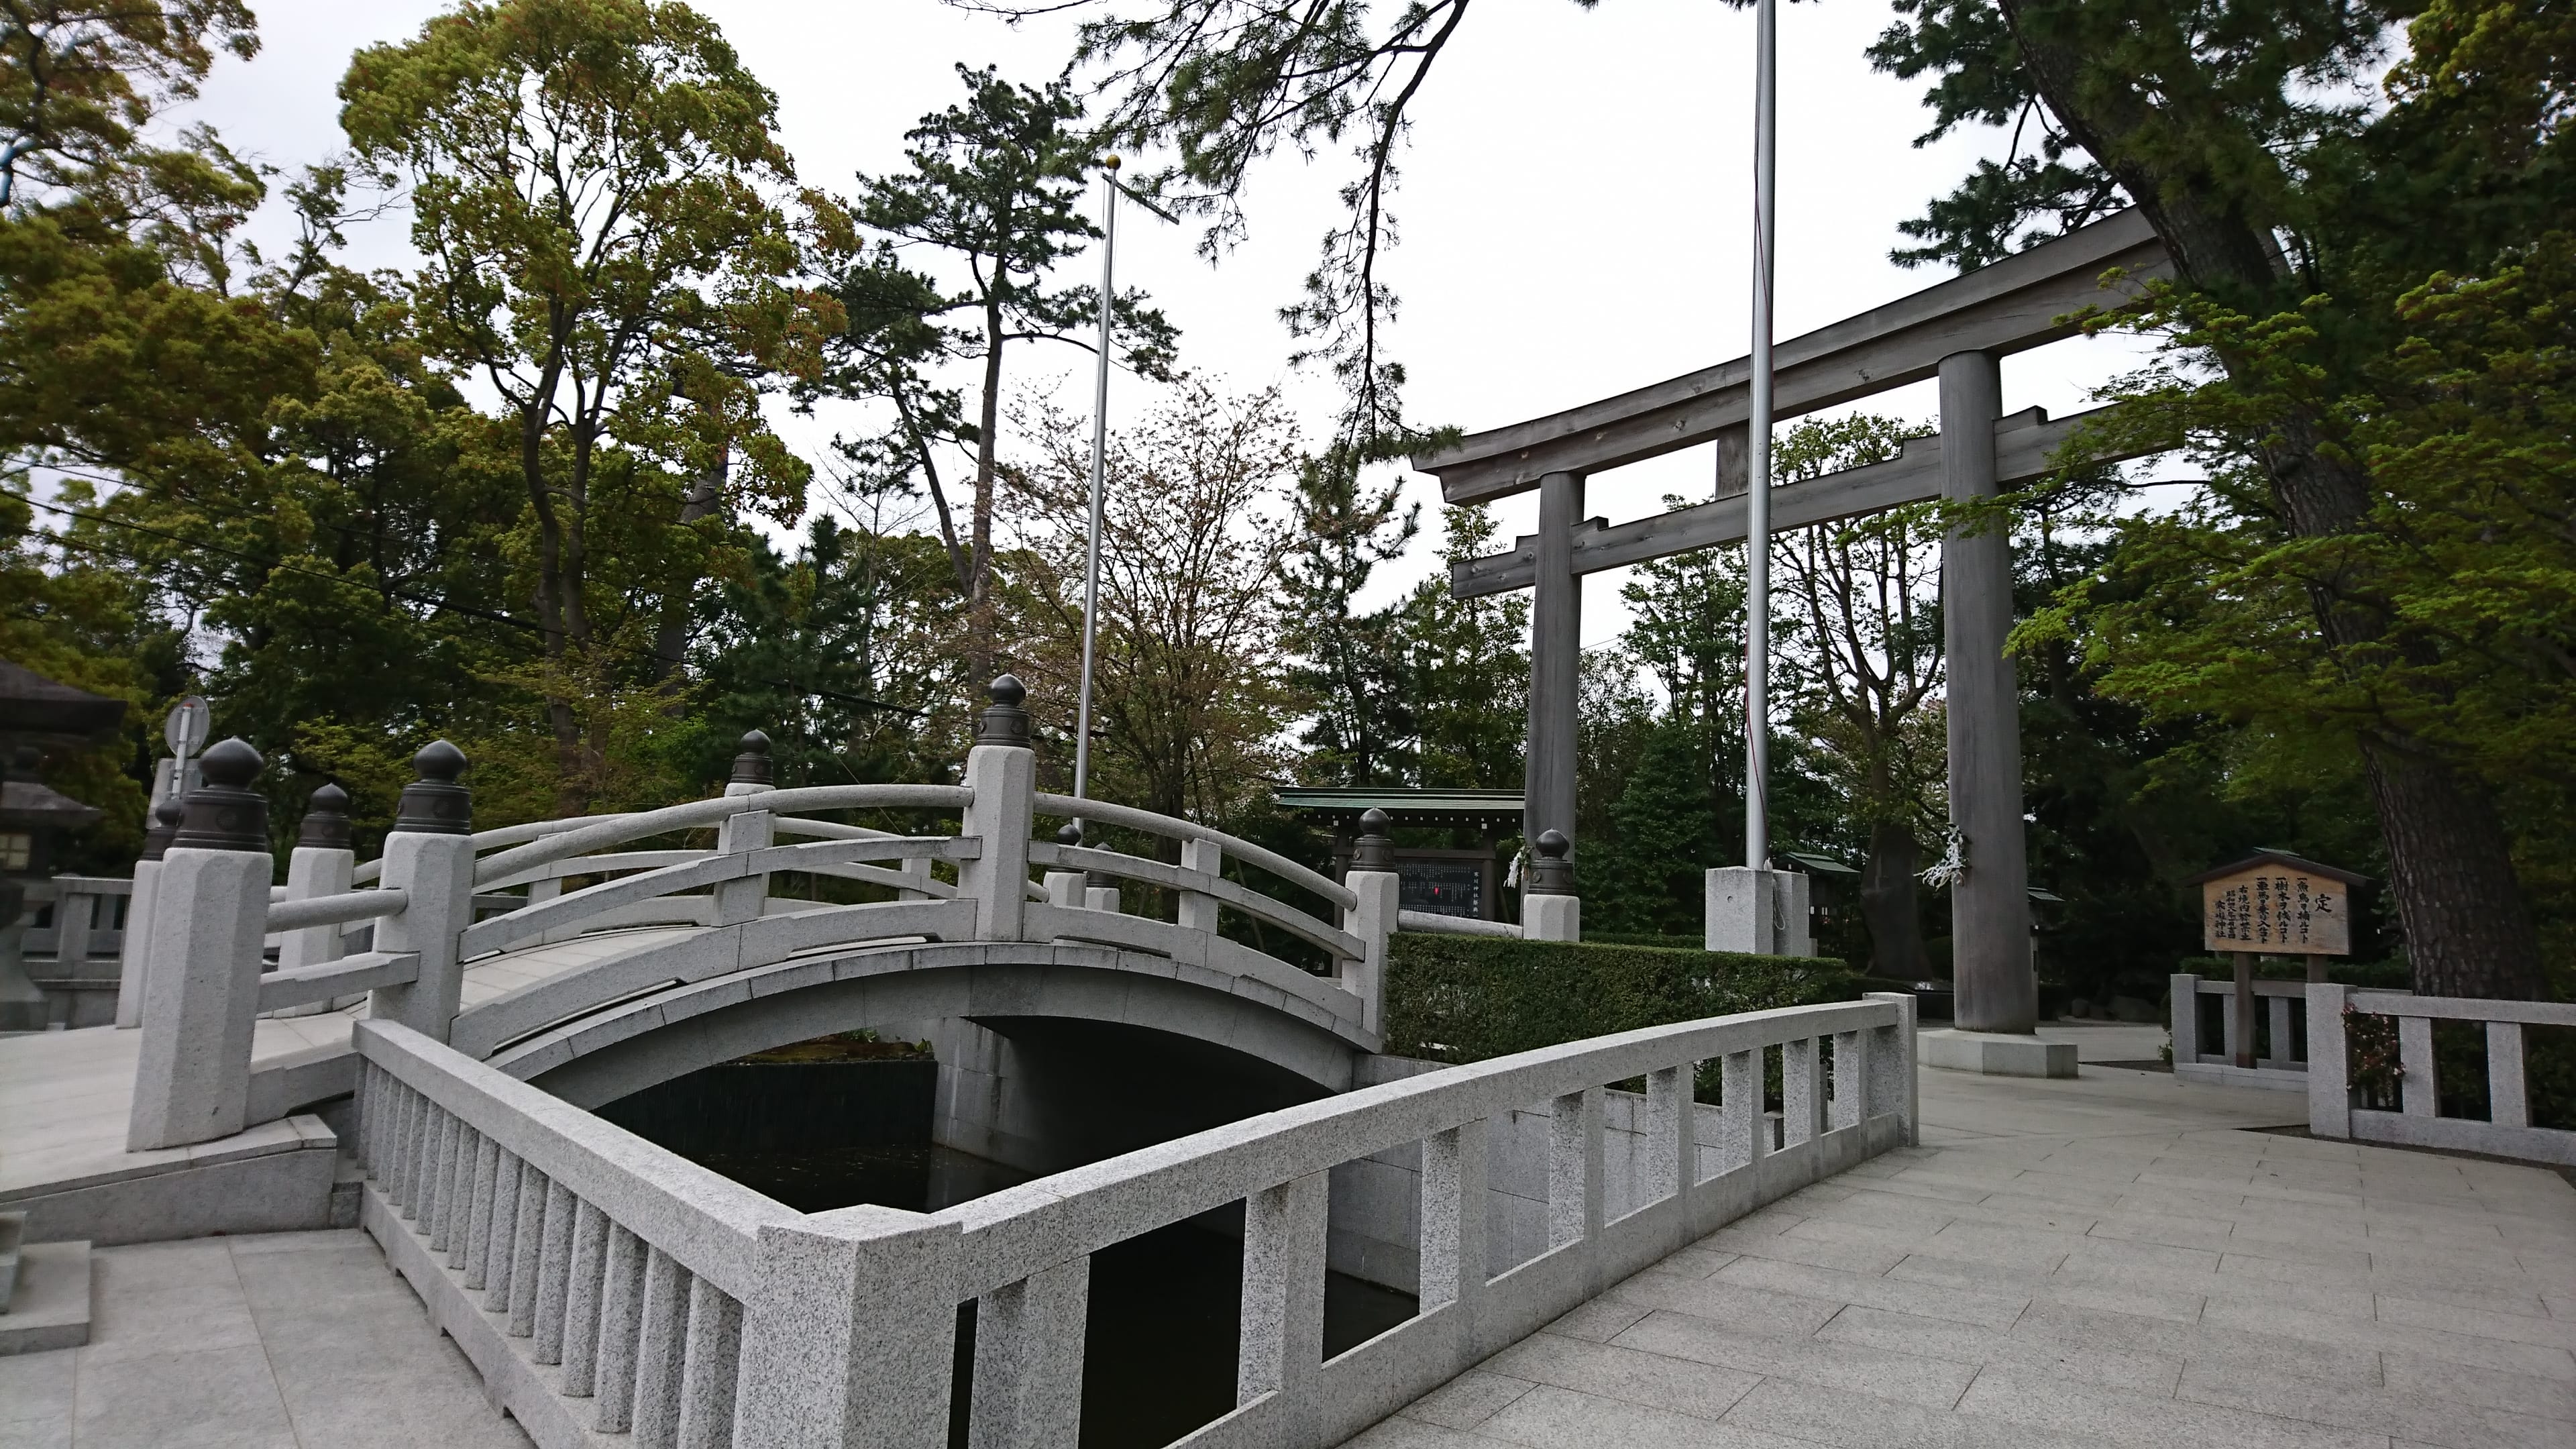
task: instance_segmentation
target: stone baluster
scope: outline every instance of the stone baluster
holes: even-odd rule
[[[592,1392],[595,1399],[593,1426],[600,1433],[625,1433],[631,1429],[649,1246],[629,1230],[611,1220],[603,1278],[596,1369]]]
[[[1034,765],[1029,716],[1022,706],[1026,688],[1014,677],[1005,673],[988,688],[992,702],[983,712],[965,770],[965,782],[974,796],[963,812],[960,833],[980,840],[979,858],[961,864],[961,895],[977,901],[977,937],[986,940],[1019,940],[1023,936],[1028,872],[1028,842],[1034,816]]]
[[[1420,1207],[1419,1305],[1424,1314],[1446,1305],[1458,1304],[1471,1322],[1487,1284],[1489,1145],[1487,1120],[1477,1119],[1424,1139]]]
[[[574,1251],[575,1223],[583,1205],[561,1182],[549,1182],[543,1229],[538,1255],[531,1326],[532,1358],[541,1365],[561,1364]],[[514,1308],[514,1333],[517,1320]]]
[[[312,793],[289,864],[285,900],[301,900],[350,892],[356,863],[347,793],[334,782],[327,782]],[[279,948],[278,970],[290,970],[326,964],[344,958],[343,926],[337,923],[285,932]],[[319,1015],[344,1003],[325,1000],[282,1009],[276,1016]]]
[[[1721,1066],[1723,1160],[1720,1165],[1721,1172],[1747,1166],[1772,1150],[1765,1104],[1763,1050],[1727,1053]]]
[[[1362,814],[1351,866],[1342,882],[1358,899],[1343,920],[1344,929],[1362,941],[1363,957],[1341,962],[1341,985],[1362,1000],[1362,1028],[1371,1032],[1382,1031],[1384,988],[1390,937],[1397,930],[1400,913],[1400,878],[1396,872],[1387,813],[1374,807]],[[1207,915],[1213,929],[1215,911],[1213,900]]]
[[[1542,832],[1533,844],[1535,854],[1527,884],[1522,888],[1522,936],[1529,940],[1576,941],[1580,939],[1580,899],[1575,893],[1573,864],[1568,857],[1571,842],[1561,832],[1550,830]]]
[[[2531,1126],[2525,1063],[2524,1024],[2511,1021],[2489,1021],[2486,1025],[2490,1110],[2490,1120],[2495,1126],[2525,1128]]]
[[[978,1300],[968,1449],[1042,1449],[1076,1443],[1079,1432],[1090,1260],[1087,1254],[985,1294]]]
[[[680,1389],[677,1434],[678,1449],[714,1449],[732,1444],[738,1396],[740,1347],[743,1321],[742,1304],[706,1280],[692,1277]]]
[[[656,1247],[649,1250],[639,1330],[635,1400],[631,1432],[638,1449],[676,1449],[690,1290],[693,1275],[663,1249]]]
[[[1805,1038],[1780,1044],[1784,1092],[1782,1142],[1784,1148],[1812,1140],[1819,1134],[1823,1117],[1823,1080],[1817,1039]]]
[[[380,919],[375,929],[374,946],[384,952],[417,952],[421,961],[413,982],[374,990],[371,1016],[396,1022],[445,1043],[461,1001],[460,937],[473,920],[474,858],[471,836],[471,792],[458,781],[468,762],[462,752],[443,739],[421,749],[413,761],[419,777],[404,790],[383,850],[381,886],[408,893],[405,909]]]
[[[1697,1181],[1696,1111],[1694,1101],[1696,1063],[1687,1063],[1651,1072],[1647,1076],[1644,1201],[1650,1203],[1685,1191]]]
[[[1273,1442],[1293,1444],[1311,1441],[1312,1400],[1303,1390],[1321,1372],[1328,1216],[1328,1174],[1318,1170],[1246,1197],[1237,1393],[1238,1406],[1278,1392],[1287,1411],[1268,1433]]]
[[[124,1030],[141,1026],[158,882],[167,848],[180,829],[183,811],[176,794],[164,797],[154,808],[152,827],[146,832],[142,853],[135,865],[121,952],[119,990],[115,1025]]]
[[[265,764],[255,749],[236,737],[208,749],[201,762],[204,784],[187,796],[180,828],[163,858],[147,966],[140,1049],[128,1133],[128,1150],[152,1150],[215,1140],[242,1131],[247,1115],[249,1073],[273,861],[268,851],[265,799],[250,787]]]
[[[1577,1242],[1598,1242],[1604,1219],[1603,1122],[1603,1088],[1596,1086],[1551,1099],[1547,1201],[1549,1245],[1551,1249]]]
[[[53,919],[55,932],[57,969],[67,977],[78,977],[85,974],[79,969],[87,959],[96,903],[102,898],[95,893],[61,885],[62,877],[57,877]]]
[[[607,1250],[612,1228],[603,1209],[585,1200],[577,1206],[567,1281],[561,1341],[556,1350],[562,1371],[562,1393],[573,1398],[594,1394]]]
[[[2428,1016],[2397,1016],[2402,1077],[2402,1110],[2405,1115],[2430,1118],[2438,1115],[2437,1086],[2432,1021]]]
[[[1827,1129],[1836,1130],[1859,1125],[1865,1114],[1867,1033],[1853,1031],[1834,1034],[1831,1039],[1831,1061],[1830,1090],[1827,1101]]]

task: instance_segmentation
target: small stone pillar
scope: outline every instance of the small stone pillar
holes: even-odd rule
[[[1345,919],[1345,929],[1363,941],[1363,958],[1343,963],[1342,985],[1362,1000],[1362,1027],[1371,1032],[1382,1031],[1384,987],[1389,939],[1398,927],[1400,908],[1400,877],[1395,868],[1387,812],[1372,807],[1360,817],[1361,832],[1344,883],[1359,899]]]
[[[459,782],[468,760],[453,744],[440,739],[415,755],[416,781],[405,788],[383,850],[380,886],[405,891],[408,902],[400,912],[379,919],[373,939],[377,952],[418,952],[419,970],[413,982],[376,989],[369,1013],[376,1019],[396,1021],[439,1042],[446,1042],[461,1001],[460,937],[472,920],[474,879],[470,789]]]
[[[961,896],[978,901],[977,937],[986,940],[1020,940],[1025,919],[1029,834],[1034,822],[1034,757],[1024,684],[1006,673],[989,685],[990,704],[980,717],[975,744],[968,756],[964,779],[974,796],[963,813],[961,833],[981,841],[980,857],[960,864]]]
[[[1576,941],[1580,939],[1580,899],[1575,893],[1573,864],[1568,857],[1570,842],[1562,832],[1551,829],[1542,832],[1533,843],[1535,855],[1527,885],[1522,890],[1521,923],[1524,940]]]
[[[155,1150],[209,1141],[239,1133],[245,1126],[251,1055],[273,864],[269,851],[265,799],[251,787],[265,763],[250,744],[235,737],[210,748],[201,759],[203,785],[187,795],[180,830],[164,854],[153,915],[137,1072],[129,1122],[128,1150]]]
[[[1063,908],[1083,908],[1087,906],[1087,873],[1080,870],[1059,868],[1045,873],[1043,884],[1050,905]],[[1083,828],[1080,822],[1069,821],[1058,829],[1054,838],[1059,848],[1079,848],[1083,842]]]
[[[286,900],[304,900],[350,892],[355,864],[352,826],[348,815],[349,795],[334,782],[326,782],[311,795],[289,863]],[[341,927],[337,925],[302,929],[285,933],[280,950],[279,969],[290,970],[329,963],[342,958]]]
[[[154,917],[157,885],[166,851],[179,829],[183,813],[179,798],[174,794],[163,797],[153,810],[153,823],[146,833],[142,852],[134,869],[121,952],[116,1027],[133,1030],[141,1025],[146,981],[149,973],[151,928]]]
[[[764,873],[718,883],[714,888],[714,926],[736,925],[755,920],[765,913],[771,879]],[[746,855],[774,844],[775,817],[769,810],[747,809],[726,818],[719,830],[717,853]]]
[[[763,731],[755,729],[742,735],[724,794],[727,798],[763,793],[774,789],[774,768],[770,755],[773,744]]]

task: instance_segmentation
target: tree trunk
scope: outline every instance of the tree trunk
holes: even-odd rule
[[[689,626],[695,587],[703,580],[701,575],[694,573],[673,581],[673,594],[665,600],[662,622],[657,632],[652,667],[653,681],[670,700],[665,709],[676,714],[680,708],[675,682],[690,638]],[[694,480],[683,501],[678,520],[683,529],[712,515],[720,508],[729,472],[730,448],[721,448],[711,468]]]
[[[1872,945],[1871,974],[1882,977],[1910,981],[1925,979],[1929,966],[1922,935],[1917,896],[1918,843],[1902,822],[1881,820],[1873,825],[1860,886],[1861,911]]]
[[[969,686],[977,690],[998,672],[998,627],[991,586],[999,398],[1002,383],[1003,317],[997,291],[989,295],[986,307],[986,352],[978,431],[977,462],[972,508],[969,596]]]
[[[563,607],[563,532],[544,473],[543,445],[545,420],[540,405],[531,404],[521,407],[521,453],[523,477],[538,525],[539,580],[535,594],[549,675],[545,700],[549,727],[557,747],[558,807],[566,815],[579,813],[578,781],[582,742],[578,720],[562,681],[572,652]]]
[[[2513,868],[2508,837],[2484,791],[2400,731],[2384,728],[2361,741],[2417,991],[2428,994],[2523,999],[2537,995],[2542,979],[2537,938]],[[2129,142],[2157,120],[2157,105],[2128,85],[2094,73],[2077,33],[2090,18],[2067,0],[1999,0],[2038,92],[2073,139],[2109,170],[2153,224],[2185,285],[2246,304],[2280,303],[2281,257],[2266,228],[2225,197],[2219,180],[2205,174],[2168,174],[2135,159]],[[2313,539],[2352,531],[2362,524],[2372,503],[2370,477],[2326,449],[2326,429],[2314,414],[2296,413],[2282,420],[2262,454],[2282,513],[2294,536]],[[2354,601],[2333,579],[2309,585],[2321,633],[2331,648],[2347,657],[2384,646],[2388,621]],[[2243,377],[2243,360],[2220,356],[2231,375]],[[2205,95],[2181,103],[2217,104]]]

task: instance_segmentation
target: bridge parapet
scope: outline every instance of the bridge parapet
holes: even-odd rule
[[[581,1442],[584,1431],[632,1432],[639,1444],[871,1446],[918,1449],[947,1443],[960,1306],[976,1304],[973,1361],[964,1375],[971,1444],[1077,1443],[1091,1254],[1235,1201],[1246,1214],[1236,1408],[1188,1441],[1301,1448],[1337,1443],[1667,1253],[1785,1194],[1914,1138],[1912,997],[1876,994],[1856,1003],[1784,1009],[1641,1030],[1428,1073],[1249,1119],[927,1214],[867,1206],[803,1215],[689,1163],[462,1053],[391,1022],[360,1024],[359,1151],[368,1174],[362,1223],[537,1442]],[[1329,1362],[1323,1356],[1328,1174],[1341,1164],[1419,1144],[1420,1312]],[[1487,1244],[1489,1125],[1533,1104],[1546,1119],[1546,1249],[1515,1265]],[[1605,1099],[1639,1077],[1643,1200],[1617,1216],[1605,1161]],[[1787,1103],[1775,1142],[1762,1087],[1775,1052]],[[1698,1068],[1719,1062],[1723,1100],[1694,1105]]]
[[[1380,1018],[1386,938],[1399,921],[1392,870],[1356,869],[1341,883],[1255,844],[1182,818],[1038,791],[1019,682],[1002,677],[958,785],[876,784],[781,789],[740,778],[722,796],[651,810],[472,831],[463,755],[442,742],[424,749],[380,863],[318,874],[329,893],[295,885],[271,901],[264,828],[235,840],[183,834],[165,855],[162,912],[173,923],[222,919],[241,928],[156,930],[146,953],[145,1059],[179,1063],[137,1089],[134,1146],[166,1147],[222,1137],[249,1125],[235,1109],[193,1110],[197,1101],[247,1102],[249,1019],[262,1012],[305,1012],[371,992],[370,1014],[478,1057],[647,991],[755,971],[816,950],[911,942],[1090,943],[1187,964],[1272,987],[1343,1017],[1372,1050]],[[504,952],[639,925],[688,925],[700,931],[559,972],[468,1008],[461,993],[465,966]],[[893,833],[818,817],[845,811],[956,812],[957,833]],[[890,890],[896,899],[847,905],[793,897],[780,890],[783,876],[837,878]],[[1311,946],[1327,963],[1321,974],[1224,933],[1228,913]],[[1081,843],[1085,823],[1179,842],[1181,864]],[[1116,890],[1091,881],[1131,881],[1174,893],[1177,920],[1126,913]],[[1225,875],[1228,860],[1257,869],[1320,903],[1309,908]],[[221,747],[240,794],[261,767],[256,751],[236,740]],[[260,937],[322,942],[264,972]],[[660,841],[713,828],[714,848],[669,848]],[[1040,817],[1077,823],[1057,840],[1032,840]],[[338,949],[362,929],[374,950]]]

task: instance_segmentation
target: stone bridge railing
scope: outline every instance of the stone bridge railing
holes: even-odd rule
[[[1372,1043],[1378,1029],[1386,940],[1398,922],[1396,880],[1383,834],[1372,834],[1346,884],[1196,822],[1038,791],[1020,685],[998,680],[959,785],[861,785],[773,790],[756,736],[725,796],[649,811],[472,831],[462,754],[442,742],[423,750],[379,862],[355,866],[338,791],[318,792],[283,890],[273,889],[256,750],[237,740],[211,748],[166,846],[138,877],[133,929],[149,941],[130,993],[143,1037],[128,1145],[141,1150],[213,1140],[354,1081],[349,1053],[328,1048],[250,1071],[254,1018],[321,1010],[371,996],[370,1014],[476,1058],[644,991],[758,969],[819,948],[897,941],[1086,942],[1172,959],[1297,997]],[[650,925],[700,927],[560,972],[466,1008],[462,974],[472,960],[604,930]],[[811,816],[855,809],[957,814],[957,832],[897,835]],[[1305,943],[1327,964],[1322,975],[1224,934],[1226,912]],[[834,877],[888,889],[895,899],[842,905],[783,894],[781,877]],[[1179,864],[1084,844],[1080,821],[1177,841]],[[1117,882],[1155,886],[1177,898],[1175,921],[1126,913]],[[1308,910],[1227,877],[1227,860],[1256,868],[1321,904]],[[1567,887],[1531,912],[1571,933],[1575,901]],[[713,848],[656,848],[651,842],[711,828]],[[1068,822],[1052,839],[1032,839],[1040,816]]]
[[[2527,1027],[2576,1028],[2576,1004],[2419,996],[2406,991],[2359,989],[2336,983],[2307,983],[2302,989],[2309,1058],[2305,1068],[2313,1136],[2472,1152],[2576,1166],[2576,1130],[2533,1125],[2525,1045]],[[2486,1119],[2442,1115],[2439,1097],[2434,1024],[2437,1020],[2482,1026],[2488,1097]],[[2367,1029],[2375,1017],[2380,1030],[2395,1037],[2394,1081],[2378,1083],[2381,1096],[2393,1086],[2399,1111],[2373,1105],[2353,1077],[2358,1057],[2350,1037],[2355,1028]],[[2365,1070],[2390,1064],[2359,1061]]]
[[[1745,1212],[1911,1139],[1914,1128],[1912,998],[1877,994],[1860,1002],[1769,1011],[1631,1032],[1416,1076],[1252,1118],[927,1214],[868,1206],[801,1215],[396,1023],[360,1022],[359,1148],[370,1176],[362,1219],[502,1402],[539,1443],[585,1443],[584,1431],[631,1432],[637,1445],[849,1446],[924,1449],[949,1443],[953,1381],[965,1389],[969,1444],[1031,1449],[1078,1442],[1091,1254],[1237,1201],[1245,1220],[1236,1407],[1187,1442],[1300,1449],[1337,1443],[1616,1282]],[[1329,1362],[1323,1355],[1328,1173],[1338,1165],[1408,1147],[1418,1153],[1419,1312]],[[1546,1247],[1524,1262],[1488,1250],[1489,1125],[1519,1108],[1547,1115]],[[1605,1166],[1605,1103],[1640,1078],[1635,1178],[1614,1184]],[[1775,1059],[1787,1104],[1777,1146],[1764,1113],[1764,1080]],[[1718,1062],[1722,1101],[1694,1105],[1701,1063]],[[971,1363],[958,1363],[957,1325],[968,1303],[976,1326]]]

